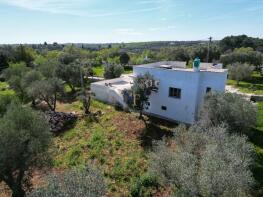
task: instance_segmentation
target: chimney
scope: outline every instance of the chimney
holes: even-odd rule
[[[194,60],[193,65],[193,70],[196,72],[200,71],[200,60],[197,56]]]

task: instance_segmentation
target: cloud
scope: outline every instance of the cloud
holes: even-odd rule
[[[63,14],[79,16],[96,17],[115,16],[131,14],[136,13],[142,13],[151,12],[155,11],[160,10],[164,7],[162,6],[157,6],[145,7],[129,10],[121,10],[115,11],[117,10],[107,11],[106,11],[102,9],[95,10],[88,6],[93,4],[95,4],[96,0],[73,0],[75,1],[69,0],[0,0],[0,4],[1,3],[9,4],[8,5],[30,10],[47,12],[55,14]],[[159,1],[164,1],[162,0],[156,0]],[[82,7],[85,5],[85,8]]]
[[[13,6],[22,8],[30,10],[41,11],[52,13],[68,14],[73,15],[82,15],[83,13],[76,9],[76,4],[80,4],[84,2],[83,0],[76,0],[72,1],[68,0],[0,0],[0,2]]]

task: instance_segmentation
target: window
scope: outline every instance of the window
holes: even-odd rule
[[[174,88],[170,87],[169,90],[169,97],[177,98],[181,98],[181,89],[177,88]]]
[[[167,107],[165,106],[161,106],[161,109],[165,111],[167,110]]]
[[[206,89],[206,93],[212,92],[211,91],[211,87],[207,87]]]

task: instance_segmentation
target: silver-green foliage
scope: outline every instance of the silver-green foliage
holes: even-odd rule
[[[199,121],[210,125],[215,126],[222,124],[227,124],[231,132],[233,132],[245,134],[249,134],[250,128],[254,126],[256,122],[257,118],[257,107],[250,102],[246,100],[241,96],[236,94],[226,93],[209,93],[206,97],[203,105],[200,111]]]
[[[61,174],[53,174],[47,178],[48,183],[47,186],[37,189],[31,192],[27,197],[76,197],[74,196],[81,197],[99,197],[104,195],[106,190],[106,186],[104,182],[103,177],[99,171],[89,167],[85,170],[77,169],[73,169],[65,172]]]
[[[224,196],[228,197],[237,196],[247,196],[253,183],[253,177],[250,168],[253,163],[253,146],[247,142],[247,138],[243,136],[228,134],[224,126],[212,127],[204,129],[198,125],[196,125],[187,130],[185,126],[179,126],[175,131],[175,135],[172,144],[175,144],[174,148],[166,146],[165,141],[162,141],[157,144],[151,157],[151,170],[160,177],[164,184],[168,184],[175,188],[175,194],[178,196],[201,196],[205,197],[212,196]]]
[[[24,107],[19,104],[12,103],[8,108],[7,111],[1,119],[0,117],[0,142],[1,146],[0,153],[0,182],[3,181],[7,184],[12,191],[12,197],[20,197],[24,196],[25,190],[30,187],[31,174],[32,170],[36,167],[40,167],[42,163],[48,161],[44,158],[47,158],[45,153],[48,148],[50,143],[51,137],[48,124],[43,117],[34,111],[30,108]]]
[[[111,79],[120,77],[121,75],[124,71],[124,70],[123,66],[116,64],[118,65],[112,64],[108,64],[105,66],[104,77],[107,79]]]
[[[239,81],[249,79],[251,76],[254,70],[254,66],[252,66],[248,64],[244,63],[245,64],[239,63],[234,63],[228,66],[230,80],[231,79],[238,81],[237,82],[238,85]]]

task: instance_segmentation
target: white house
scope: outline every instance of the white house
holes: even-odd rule
[[[147,64],[133,67],[133,75],[127,75],[120,78],[93,83],[91,85],[91,89],[97,99],[113,104],[118,104],[127,107],[127,106],[123,100],[122,90],[131,88],[134,77],[147,73],[153,75],[154,79],[158,81],[158,92],[153,92],[151,95],[149,100],[150,104],[149,108],[144,112],[148,114],[173,121],[191,124],[196,120],[198,111],[205,95],[207,92],[212,91],[224,92],[227,78],[227,69],[222,69],[222,65],[202,64],[199,69],[190,69],[185,67],[185,62],[157,62],[159,63]]]

